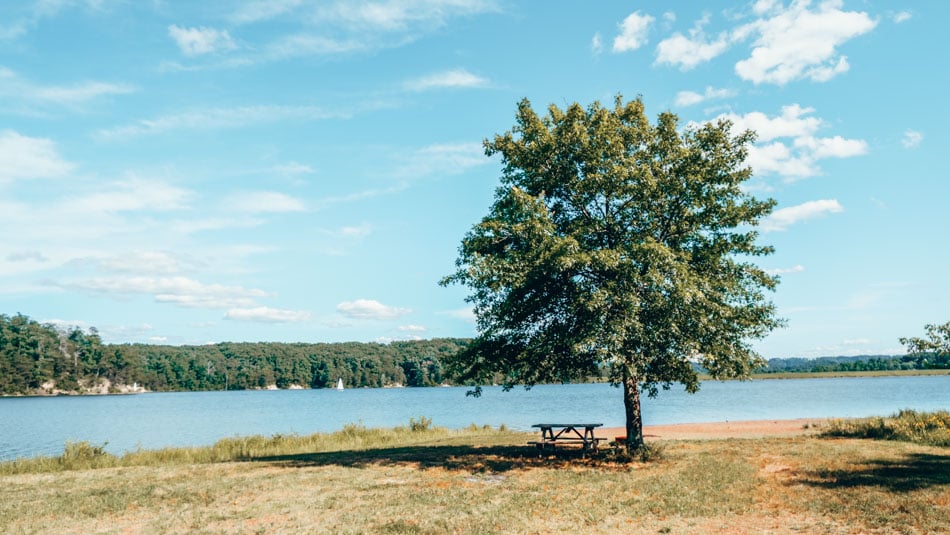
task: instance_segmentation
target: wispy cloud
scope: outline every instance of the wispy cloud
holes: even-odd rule
[[[596,55],[600,54],[603,50],[603,44],[602,39],[600,33],[595,33],[591,40],[591,45],[590,45],[592,53]]]
[[[735,96],[736,92],[733,90],[721,88],[715,88],[708,85],[703,93],[698,93],[690,91],[681,91],[677,93],[674,103],[677,106],[685,107],[695,105],[710,100],[723,99]]]
[[[206,284],[190,278],[179,276],[167,277],[117,276],[92,278],[59,283],[55,284],[61,288],[119,297],[127,297],[137,295],[151,295],[156,302],[168,303],[187,308],[225,308],[253,306],[256,299],[271,295],[262,290],[216,284]]]
[[[147,211],[151,212],[180,210],[188,206],[189,201],[193,195],[192,191],[158,181],[133,176],[127,179],[111,183],[106,190],[79,196],[70,203],[70,210],[85,213],[107,213]]]
[[[12,104],[20,106],[23,111],[37,113],[48,110],[52,107],[74,109],[103,97],[127,94],[135,92],[136,88],[127,84],[85,80],[66,85],[53,85],[40,83],[24,78],[11,69],[0,66],[0,95],[6,100],[6,106],[9,110]],[[14,107],[11,111],[18,111]]]
[[[772,275],[777,275],[793,273],[799,273],[805,271],[805,267],[799,264],[788,268],[776,268],[764,270],[769,274]]]
[[[75,165],[65,160],[59,155],[54,142],[47,138],[38,138],[25,136],[11,130],[0,131],[0,184],[17,180],[60,177],[69,174],[73,169]]]
[[[901,12],[894,13],[892,17],[893,22],[899,24],[907,21],[912,18],[912,13],[908,11],[899,11]]]
[[[287,14],[304,4],[304,0],[258,0],[241,4],[237,8],[229,17],[230,21],[237,24],[250,24],[268,20]]]
[[[327,1],[299,0],[250,1],[239,6],[228,18],[232,23],[240,25],[258,24],[278,18],[288,29],[281,38],[265,42],[254,42],[250,36],[246,54],[226,61],[223,65],[233,67],[306,56],[336,56],[404,46],[442,28],[454,19],[499,11],[495,0],[343,0]]]
[[[804,221],[816,218],[831,213],[838,213],[844,211],[843,206],[835,199],[824,199],[822,200],[810,201],[797,205],[776,210],[761,222],[760,226],[764,232],[777,231],[782,231],[795,224]]]
[[[185,56],[195,56],[219,52],[234,50],[237,46],[226,30],[221,30],[205,27],[183,27],[172,25],[168,27],[169,36],[174,40]]]
[[[638,10],[627,16],[619,25],[620,32],[614,39],[612,49],[614,53],[620,53],[635,50],[645,45],[648,41],[649,30],[655,19],[653,16],[641,14]]]
[[[294,106],[260,105],[229,108],[217,108],[199,109],[162,116],[152,119],[142,119],[132,124],[98,131],[98,137],[106,139],[119,139],[147,135],[151,135],[180,130],[201,130],[244,127],[255,124],[288,120],[319,120],[350,117],[349,113],[338,111],[331,112],[316,106]]]
[[[432,74],[405,82],[404,87],[408,90],[418,92],[435,89],[446,88],[480,88],[489,86],[489,80],[471,73],[464,69],[455,69]]]
[[[388,306],[381,303],[375,300],[362,299],[358,299],[354,301],[345,301],[337,305],[337,311],[346,317],[353,319],[368,320],[389,320],[396,319],[411,312],[410,309]]]
[[[402,157],[405,161],[394,170],[394,176],[405,178],[416,178],[424,176],[443,175],[454,175],[466,172],[472,168],[488,164],[491,160],[485,156],[481,143],[469,142],[461,143],[445,143],[426,146],[411,152],[408,157]]]
[[[224,207],[228,210],[250,213],[281,213],[306,211],[305,205],[301,200],[279,192],[263,191],[255,192],[241,192],[232,194],[223,201]]]
[[[918,147],[924,138],[923,133],[913,130],[909,129],[904,132],[904,135],[901,142],[904,147],[909,149]]]
[[[234,308],[227,311],[223,319],[229,320],[268,323],[297,323],[309,321],[311,318],[311,313],[303,310],[286,310],[267,307],[242,308]]]

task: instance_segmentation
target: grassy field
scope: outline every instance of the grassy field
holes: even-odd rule
[[[116,458],[88,445],[75,445],[62,457],[0,464],[0,533],[687,533],[946,533],[950,516],[950,452],[947,448],[897,441],[809,436],[750,440],[669,441],[653,444],[663,453],[650,463],[626,462],[608,451],[590,459],[569,455],[540,457],[523,443],[534,436],[485,428],[451,431],[420,426],[385,431],[352,426],[331,435],[233,438],[209,448],[137,452]]]

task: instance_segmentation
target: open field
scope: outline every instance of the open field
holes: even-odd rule
[[[624,463],[608,452],[594,458],[540,456],[523,443],[535,435],[477,428],[464,431],[429,429],[382,431],[353,428],[318,440],[309,437],[236,440],[219,451],[245,452],[246,461],[207,462],[196,451],[141,452],[139,457],[110,462],[130,465],[50,472],[38,464],[27,473],[0,475],[0,532],[7,533],[525,533],[583,532],[588,533],[945,533],[950,512],[950,449],[909,443],[812,436],[810,426],[796,436],[732,439],[726,426],[715,440],[650,440],[663,452],[659,461]],[[268,454],[270,448],[303,450],[292,453]]]

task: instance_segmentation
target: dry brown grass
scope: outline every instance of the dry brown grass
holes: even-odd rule
[[[243,462],[121,467],[0,476],[0,532],[11,533],[617,533],[946,533],[950,514],[950,452],[944,448],[892,442],[811,437],[663,442],[663,459],[649,463],[620,463],[608,454],[593,458],[540,456],[523,443],[529,437],[510,433],[481,434],[467,438],[462,434],[429,437],[426,442],[347,451],[311,452],[264,456]]]

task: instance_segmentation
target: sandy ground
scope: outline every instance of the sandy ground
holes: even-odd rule
[[[823,420],[819,419],[794,419],[790,420],[767,420],[697,423],[645,426],[644,431],[644,438],[648,440],[669,439],[707,439],[730,438],[753,438],[775,436],[792,436],[816,433]],[[621,428],[601,428],[596,430],[596,436],[605,437],[612,440],[617,436],[625,435],[625,430]]]

